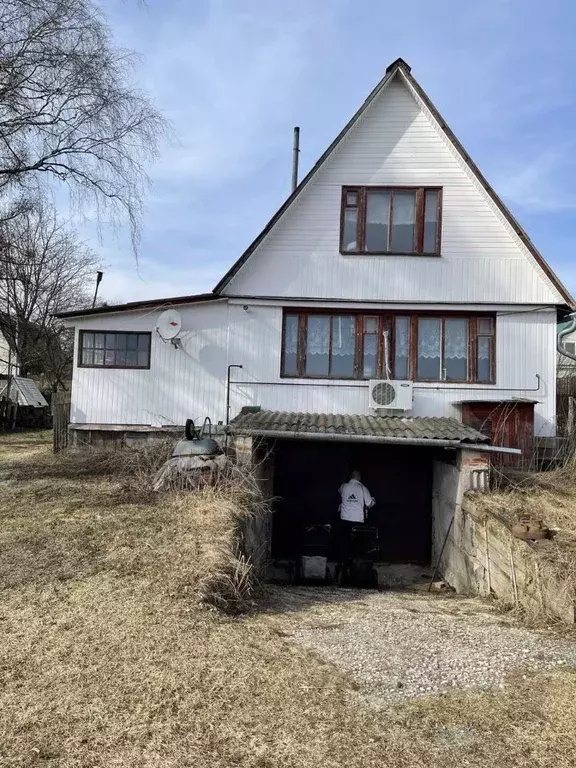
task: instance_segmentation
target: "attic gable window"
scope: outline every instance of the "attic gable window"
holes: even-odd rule
[[[440,256],[442,189],[422,187],[344,187],[342,192],[341,235],[340,251],[345,254],[398,255],[417,255]]]

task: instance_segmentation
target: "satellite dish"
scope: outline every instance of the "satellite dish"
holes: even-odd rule
[[[158,319],[156,329],[158,333],[163,340],[170,340],[175,338],[180,332],[182,323],[180,313],[172,308],[161,313]]]

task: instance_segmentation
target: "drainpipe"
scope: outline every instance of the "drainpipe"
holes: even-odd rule
[[[558,332],[557,337],[557,351],[562,355],[576,362],[576,355],[571,353],[567,352],[563,345],[563,338],[571,333],[576,330],[576,312],[572,312],[568,317],[570,318],[570,324],[567,328],[563,330]]]
[[[234,368],[242,369],[244,366],[237,364],[230,364],[227,368],[227,376],[226,399],[226,425],[228,425],[230,421],[230,392],[231,382],[230,377],[231,369]]]

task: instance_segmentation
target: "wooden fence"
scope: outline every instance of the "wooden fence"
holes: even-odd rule
[[[4,399],[0,401],[0,431],[13,430],[16,425],[18,410],[17,404]]]
[[[54,393],[52,400],[53,438],[53,450],[55,453],[66,449],[68,445],[68,427],[70,416],[70,409],[71,403],[69,391],[61,391]]]

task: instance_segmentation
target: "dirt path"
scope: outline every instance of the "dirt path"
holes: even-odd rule
[[[397,591],[378,592],[300,587],[289,590],[275,589],[274,596],[287,614],[283,624],[289,637],[352,677],[365,701],[380,709],[402,701],[448,692],[502,689],[509,675],[576,666],[576,643],[531,630],[502,615],[480,600]]]

